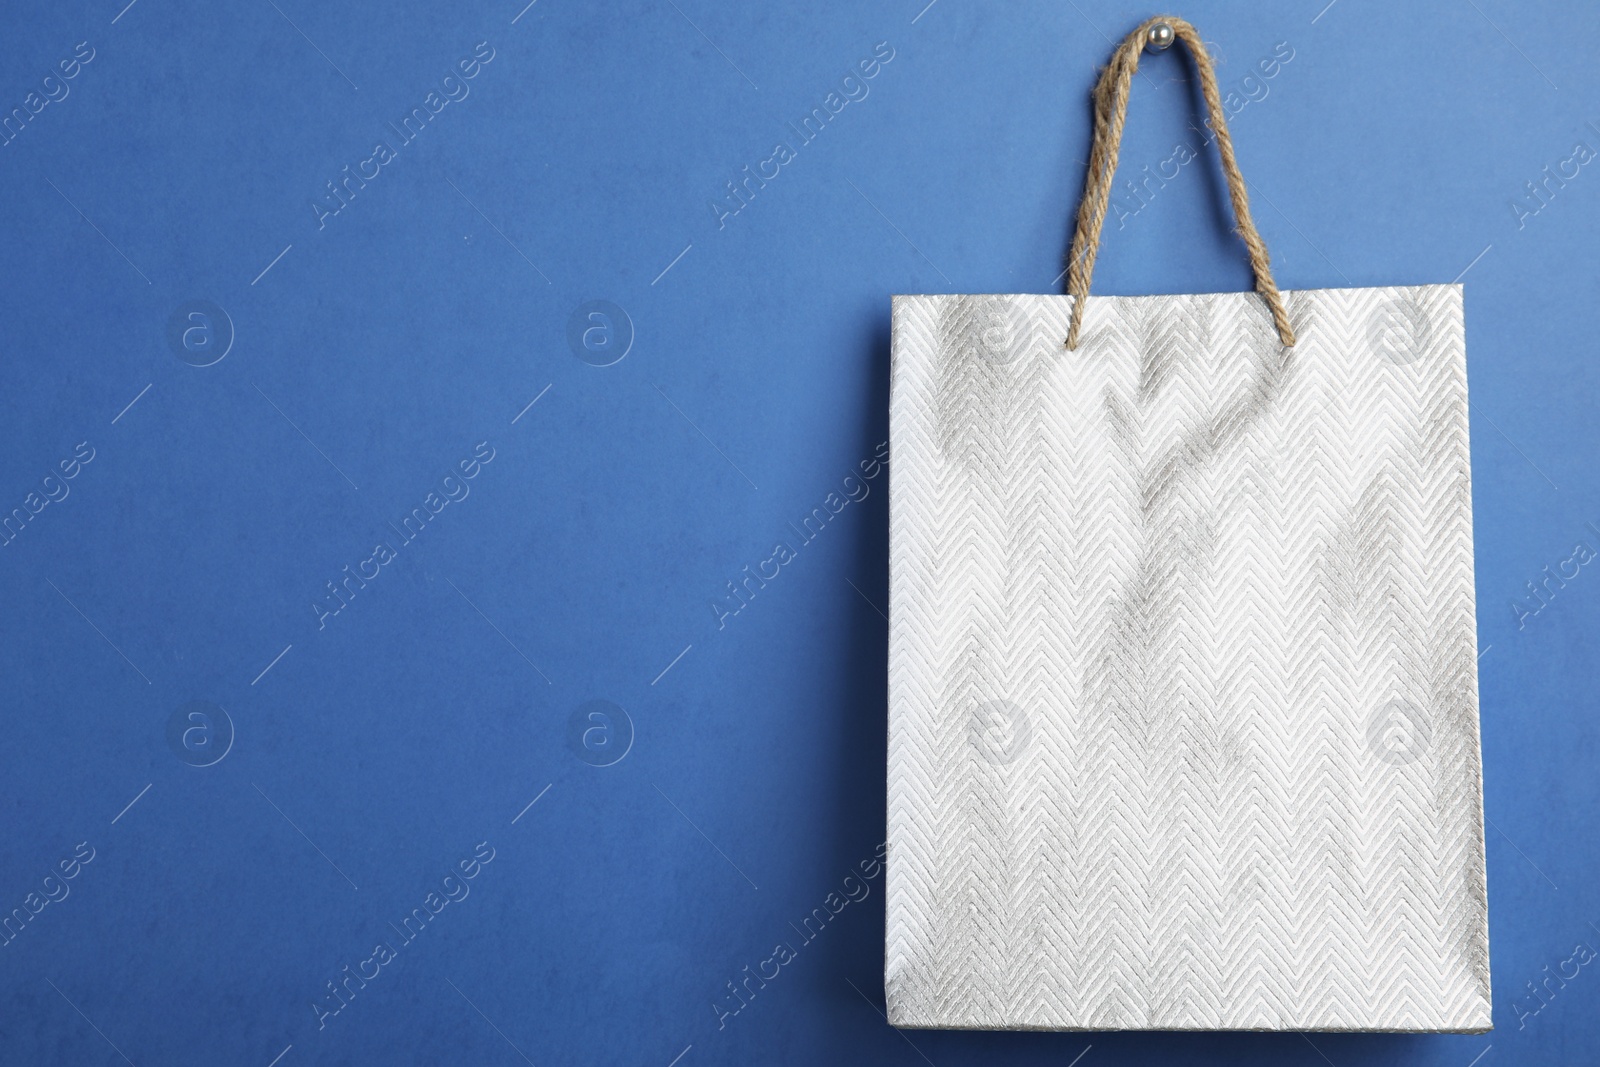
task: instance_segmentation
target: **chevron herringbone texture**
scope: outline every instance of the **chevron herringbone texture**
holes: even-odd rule
[[[1478,720],[1467,399],[1461,288],[1436,286],[1286,293],[1299,344],[1285,352],[1254,293],[1089,299],[1080,349],[1064,351],[1069,296],[897,296],[893,344],[886,993],[896,1027],[1476,1031],[1491,1025]]]

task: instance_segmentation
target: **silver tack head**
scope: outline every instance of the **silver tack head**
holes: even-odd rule
[[[1173,43],[1175,39],[1175,32],[1171,24],[1164,22],[1159,22],[1152,25],[1147,32],[1146,49],[1152,52],[1159,52],[1168,49]]]

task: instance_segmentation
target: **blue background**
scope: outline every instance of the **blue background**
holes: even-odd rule
[[[1600,967],[1532,993],[1580,944],[1600,947],[1594,658],[1600,582],[1586,567],[1539,603],[1526,586],[1600,538],[1595,416],[1600,174],[1586,164],[1535,202],[1524,187],[1600,141],[1600,14],[1591,5],[1494,1],[1185,4],[1243,100],[1231,124],[1281,286],[1307,288],[1464,281],[1467,297],[1495,1033],[1477,1036],[895,1033],[882,1020],[882,876],[735,1014],[727,988],[872,857],[884,834],[887,475],[732,616],[713,607],[886,439],[889,296],[899,292],[1055,292],[1089,145],[1088,95],[1098,63],[1151,9],[1122,3],[824,2],[800,4],[489,2],[346,5],[99,0],[7,8],[0,43],[0,111],[10,113],[83,40],[95,57],[0,150],[1,514],[63,490],[0,549],[4,674],[0,915],[22,907],[81,841],[95,856],[0,949],[0,1062],[21,1064],[584,1063],[1108,1063],[1501,1064],[1600,1060]],[[1244,290],[1250,282],[1209,154],[1106,233],[1096,293]],[[1148,58],[1133,96],[1121,175],[1165,160],[1198,119],[1184,61]],[[882,41],[894,58],[734,216],[709,207]],[[312,606],[482,441],[495,458],[335,615]],[[483,40],[494,58],[335,215],[311,207]],[[356,965],[482,841],[495,858],[335,1015],[325,985]],[[591,299],[623,309],[610,319],[613,365],[569,341],[569,321]],[[220,306],[190,339],[212,364],[168,340],[168,319],[199,299]],[[225,709],[232,745],[218,713],[173,743],[167,724],[191,700]],[[41,481],[83,441],[94,453],[70,481]],[[1269,80],[1243,81],[1283,41],[1294,54]],[[596,699],[623,710],[584,720]]]

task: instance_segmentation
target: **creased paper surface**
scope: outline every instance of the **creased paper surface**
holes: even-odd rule
[[[1080,349],[1064,350],[1069,296],[897,296],[893,344],[886,990],[890,1021],[897,1027],[1480,1030],[1491,1025],[1478,722],[1467,394],[1459,285],[1286,293],[1299,344],[1284,351],[1256,294],[1089,298]]]

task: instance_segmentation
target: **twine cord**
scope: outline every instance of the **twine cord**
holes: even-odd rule
[[[1237,164],[1212,61],[1197,31],[1189,22],[1172,16],[1159,16],[1144,23],[1118,46],[1094,89],[1094,137],[1069,260],[1068,291],[1073,297],[1066,348],[1075,351],[1114,177],[1132,81],[1152,26],[1166,22],[1191,54],[1199,79],[1228,187],[1238,234],[1246,246],[1256,281],[1256,289],[1268,305],[1282,344],[1290,348],[1296,341],[1281,295],[1271,273],[1268,251],[1251,219],[1246,184]]]

